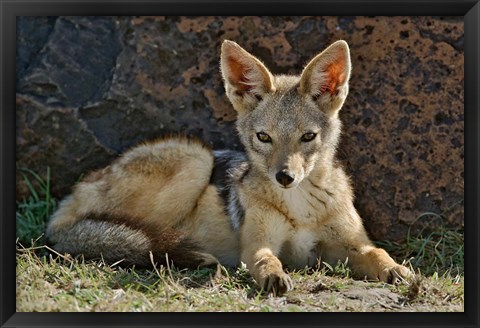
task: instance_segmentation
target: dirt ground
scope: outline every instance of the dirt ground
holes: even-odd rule
[[[460,312],[464,310],[463,296],[451,290],[443,289],[429,278],[423,279],[419,284],[413,283],[408,286],[393,286],[375,282],[358,281],[350,279],[343,279],[336,277],[323,277],[322,281],[315,283],[309,280],[297,285],[295,290],[284,298],[284,303],[301,305],[304,311],[340,311],[373,312],[395,311],[408,312]]]
[[[241,268],[216,270],[212,269],[184,270],[171,270],[163,267],[158,270],[144,270],[124,269],[93,262],[87,263],[75,260],[62,261],[38,257],[30,250],[17,255],[17,299],[16,306],[18,312],[82,312],[86,311],[103,312],[171,312],[179,311],[198,312],[460,312],[464,311],[464,279],[462,275],[428,276],[409,283],[405,282],[395,285],[350,279],[349,271],[336,268],[334,272],[323,270],[289,272],[295,285],[293,290],[282,296],[276,297],[263,294],[257,289],[253,280],[246,270]]]

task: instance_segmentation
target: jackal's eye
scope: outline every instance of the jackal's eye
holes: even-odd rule
[[[303,136],[302,134],[301,141],[304,142],[309,142],[313,140],[316,136],[318,134],[311,132],[307,133],[306,132]]]
[[[259,132],[256,134],[258,139],[259,140],[264,143],[271,143],[272,141],[271,137],[267,134],[263,132]]]

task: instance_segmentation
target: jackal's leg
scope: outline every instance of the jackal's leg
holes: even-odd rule
[[[360,278],[365,278],[373,280],[378,280],[389,283],[394,283],[399,279],[411,277],[412,274],[410,270],[404,266],[396,263],[385,250],[374,246],[370,240],[361,222],[360,217],[356,216],[346,224],[338,224],[343,220],[331,220],[336,223],[329,225],[331,232],[336,238],[332,238],[327,244],[322,252],[326,260],[331,263],[339,260],[344,261],[348,259],[348,265],[352,268],[354,275]]]
[[[356,247],[352,247],[348,252],[347,255],[351,263],[352,268],[355,274],[360,277],[365,277],[368,279],[372,279],[394,284],[399,279],[406,279],[413,275],[408,268],[395,262],[385,250],[380,248],[368,245],[360,245]]]
[[[280,250],[288,231],[289,227],[280,214],[270,209],[255,208],[246,210],[244,222],[240,233],[241,237],[241,261],[246,263],[248,269],[259,286],[264,290],[275,295],[280,295],[292,289],[293,285],[291,278],[283,271],[282,264],[278,258]]]

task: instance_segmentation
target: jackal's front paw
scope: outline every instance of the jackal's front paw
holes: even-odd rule
[[[412,272],[406,267],[402,265],[396,264],[393,266],[389,266],[380,271],[378,275],[378,279],[382,281],[387,283],[394,284],[400,281],[412,278],[414,276]]]
[[[279,273],[275,272],[276,273],[271,273],[259,278],[259,284],[262,289],[268,293],[275,296],[279,296],[293,289],[293,283],[291,279],[287,274],[283,272]]]
[[[365,272],[368,279],[377,279],[387,283],[394,284],[405,279],[413,278],[414,274],[405,266],[397,264],[384,249],[379,248],[375,248],[364,255],[362,264],[363,270],[360,271]]]
[[[275,296],[279,296],[293,289],[293,283],[291,279],[283,270],[280,261],[277,259],[272,257],[259,261],[256,266],[256,270],[255,279],[262,290],[266,292]]]

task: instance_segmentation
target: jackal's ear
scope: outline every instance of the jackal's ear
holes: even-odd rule
[[[336,115],[342,106],[348,93],[348,82],[350,75],[351,67],[350,54],[348,45],[345,41],[341,40],[335,42],[326,49],[311,60],[304,69],[301,76],[299,91],[306,96],[311,98],[320,108],[330,115]]]
[[[255,57],[242,48],[236,42],[225,40],[222,45],[221,52],[221,72],[223,77],[226,93],[234,108],[240,115],[254,109],[258,102],[268,93],[274,91],[273,80],[273,76],[265,66]]]

